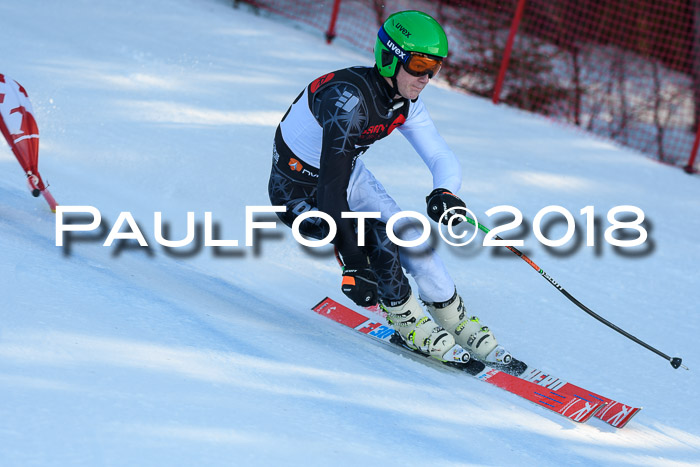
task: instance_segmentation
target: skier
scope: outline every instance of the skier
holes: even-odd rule
[[[386,221],[401,209],[358,157],[373,143],[397,129],[406,137],[432,173],[434,189],[426,196],[428,216],[437,223],[445,211],[444,223],[466,204],[455,194],[461,186],[461,167],[456,157],[439,134],[418,94],[437,73],[448,51],[447,37],[439,23],[425,12],[403,11],[390,15],[378,32],[375,47],[375,67],[348,67],[323,75],[309,84],[296,98],[277,127],[273,148],[273,164],[268,187],[272,205],[286,205],[286,212],[277,215],[290,227],[297,216],[310,210],[319,210],[331,216],[338,228],[333,242],[343,261],[342,291],[359,306],[371,306],[378,302],[387,315],[387,320],[410,347],[440,360],[458,344],[480,360],[502,362],[507,352],[498,343],[492,332],[475,317],[469,317],[453,281],[437,253],[430,247],[398,247],[387,238]],[[329,225],[318,217],[308,217],[299,224],[300,234],[321,240],[329,234]],[[380,212],[380,219],[362,219],[365,235],[365,247],[358,246],[358,220],[340,215],[350,212]],[[394,230],[404,240],[415,240],[422,233],[404,218],[395,224]],[[415,279],[421,299],[435,322],[425,313],[404,272],[403,268]]]

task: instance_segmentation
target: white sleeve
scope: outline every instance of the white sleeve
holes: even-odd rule
[[[416,102],[412,102],[406,122],[398,129],[410,143],[420,156],[433,175],[433,188],[445,188],[456,194],[461,186],[461,167],[458,159],[438,132],[425,106],[419,96]]]

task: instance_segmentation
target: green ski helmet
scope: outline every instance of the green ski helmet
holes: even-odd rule
[[[419,11],[409,10],[391,14],[379,29],[375,46],[375,59],[376,65],[381,75],[387,77],[396,77],[399,63],[410,73],[416,76],[423,74],[429,74],[431,78],[440,68],[441,60],[448,55],[448,44],[446,35],[443,29],[437,21],[429,15]],[[415,53],[421,56],[429,56],[435,61],[431,64],[427,63],[419,64],[417,60],[411,63]]]

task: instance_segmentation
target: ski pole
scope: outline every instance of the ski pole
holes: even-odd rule
[[[572,302],[585,312],[599,321],[626,337],[649,350],[669,361],[671,365],[674,369],[681,367],[687,370],[689,368],[682,364],[682,359],[679,357],[670,357],[657,349],[627,332],[594,312],[574,297],[559,284],[553,277],[548,274],[528,257],[516,248],[512,246],[503,245],[508,249],[526,262],[553,286]],[[491,231],[490,230],[470,217],[465,215],[465,220],[487,234]],[[500,236],[494,235],[495,240],[503,240]]]

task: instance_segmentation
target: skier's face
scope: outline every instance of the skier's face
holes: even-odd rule
[[[430,79],[427,74],[419,77],[413,76],[405,71],[401,66],[396,77],[398,90],[398,91],[402,97],[409,99],[416,99],[425,86],[427,85]]]

